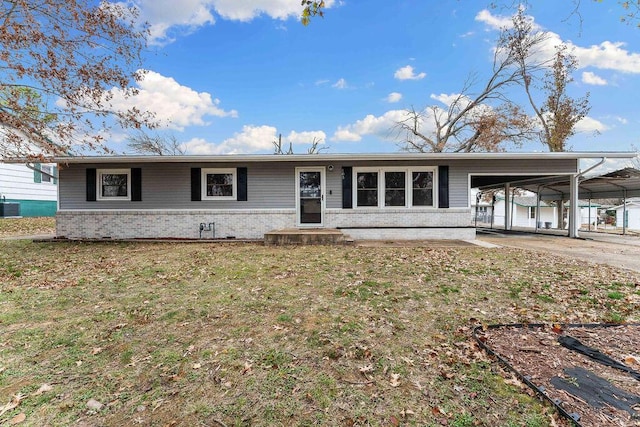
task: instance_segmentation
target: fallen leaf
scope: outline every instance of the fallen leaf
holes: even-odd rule
[[[27,416],[23,413],[20,413],[12,418],[9,423],[11,425],[16,425],[25,421],[26,417]]]
[[[390,422],[391,426],[398,427],[400,424],[399,420],[394,416],[392,415],[390,418]]]
[[[32,396],[37,396],[41,394],[52,390],[53,388],[53,387],[47,384],[43,384],[37,391],[32,394]]]
[[[88,401],[87,401],[86,405],[89,409],[97,411],[100,411],[104,406],[102,403],[92,398]]]
[[[367,365],[359,368],[359,371],[364,374],[365,373],[372,372],[374,369],[373,365]]]
[[[94,355],[96,355],[102,352],[103,350],[103,348],[99,347],[94,347],[91,354]]]
[[[193,365],[193,369],[200,369],[202,365],[199,363],[194,363]]]
[[[247,361],[246,363],[245,361],[244,368],[242,374],[251,373],[252,368],[252,364]]]
[[[398,387],[400,384],[399,377],[400,379],[400,374],[394,373],[395,374],[391,374],[391,376],[390,385],[393,387]]]
[[[436,406],[431,408],[431,411],[434,416],[437,416],[446,415],[446,412],[439,407]]]

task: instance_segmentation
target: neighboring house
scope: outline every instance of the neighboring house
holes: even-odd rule
[[[600,204],[588,201],[583,200],[579,200],[578,203],[580,215],[580,225],[589,226],[590,223],[592,227],[597,228],[597,224],[599,215],[599,211],[602,206]],[[570,206],[570,202],[566,202],[564,205],[564,209],[563,216],[565,224],[564,223],[564,228],[567,228],[566,218],[568,218],[568,214]]]
[[[616,212],[616,227],[636,230],[640,230],[640,198],[638,199],[630,199],[626,201],[626,209],[624,205],[620,205],[613,208]]]
[[[57,167],[53,164],[33,164],[35,171],[22,164],[9,164],[0,162],[0,203],[4,203],[6,209],[2,209],[6,216],[13,216],[18,215],[24,217],[55,216],[57,208],[57,179],[51,177],[57,175]]]
[[[537,196],[514,196],[511,201],[510,207],[512,216],[511,223],[512,227],[518,227],[535,228],[537,223],[538,228],[557,228],[557,210],[555,205],[548,203],[544,201],[540,201],[540,211],[538,216],[537,207]],[[504,227],[505,217],[505,202],[504,197],[497,197],[493,207],[494,216],[493,221],[493,225],[497,227]]]
[[[78,238],[199,238],[201,224],[215,223],[215,238],[263,238],[268,231],[289,228],[336,228],[355,239],[475,239],[475,229],[471,223],[470,189],[496,183],[546,176],[577,176],[581,159],[602,157],[602,153],[399,153],[375,154],[155,156],[60,157],[55,160],[64,166],[59,173],[59,209],[56,217],[57,237]],[[607,156],[630,157],[628,153],[608,153]]]

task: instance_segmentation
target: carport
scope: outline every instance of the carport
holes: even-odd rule
[[[569,237],[578,237],[578,231],[580,227],[579,204],[580,199],[586,200],[608,198],[617,198],[640,197],[640,170],[631,166],[633,159],[638,157],[638,153],[575,153],[578,164],[577,173],[556,175],[471,175],[471,188],[476,188],[481,191],[498,190],[503,190],[505,195],[505,230],[511,229],[511,212],[509,208],[512,195],[512,189],[517,188],[523,189],[537,194],[538,204],[535,218],[539,217],[540,201],[557,201],[559,206],[563,206],[565,201],[569,201],[569,216],[568,233]],[[562,225],[562,217],[557,223]],[[536,220],[536,233],[538,230],[538,225]],[[563,216],[561,208],[559,216]]]

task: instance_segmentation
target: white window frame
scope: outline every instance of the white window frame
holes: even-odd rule
[[[437,167],[413,167],[408,169],[408,176],[407,174],[408,185],[407,189],[408,193],[408,202],[410,207],[421,208],[436,208],[438,205],[437,196],[438,198],[438,184],[437,180],[438,176],[437,172]],[[413,206],[413,172],[428,172],[432,173],[433,178],[432,181],[432,205],[423,205]]]
[[[237,200],[237,168],[203,168],[201,171],[201,200]],[[211,196],[207,195],[207,174],[232,174],[232,196]]]
[[[352,192],[352,205],[354,209],[391,209],[414,208],[437,208],[437,190],[438,186],[437,179],[437,167],[421,167],[417,166],[409,167],[405,166],[395,167],[390,166],[388,167],[354,167],[352,171],[352,181],[353,185]],[[385,183],[385,174],[388,172],[405,172],[405,206],[385,206],[385,196],[386,192]],[[358,194],[357,177],[358,173],[366,173],[369,172],[377,172],[378,206],[358,206]],[[433,174],[433,179],[432,198],[433,204],[429,206],[420,205],[415,207],[413,204],[413,172],[429,172]]]
[[[51,177],[51,176],[53,172],[53,167],[50,165],[41,165],[40,169],[41,171],[41,183],[45,183],[50,184],[54,181]]]
[[[96,191],[97,201],[131,201],[131,169],[99,169],[95,172],[97,173],[96,186],[97,186]],[[127,176],[127,196],[102,196],[102,176],[112,174],[113,174],[121,175],[126,174]]]

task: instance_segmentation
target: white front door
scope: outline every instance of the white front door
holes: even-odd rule
[[[325,180],[324,167],[306,167],[304,168],[296,168],[296,197],[297,219],[298,226],[312,226],[319,227],[323,225],[324,208],[325,204],[324,195]]]

